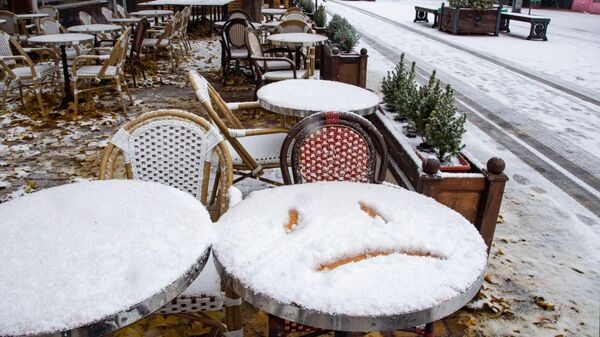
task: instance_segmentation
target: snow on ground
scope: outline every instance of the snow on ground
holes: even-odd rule
[[[600,93],[600,72],[597,63],[600,47],[600,16],[583,13],[534,9],[531,14],[551,17],[547,41],[527,41],[529,23],[511,22],[511,34],[501,33],[499,37],[483,36],[455,36],[431,28],[431,23],[413,23],[415,5],[440,6],[440,1],[431,0],[393,1],[379,0],[375,2],[325,2],[329,14],[338,13],[347,18],[364,36],[359,47],[369,50],[368,87],[377,91],[382,78],[399,60],[364,41],[378,41],[389,51],[406,53],[408,59],[426,71],[437,70],[440,79],[475,97],[492,111],[502,113],[503,118],[576,162],[597,163],[598,157],[600,119],[596,105],[569,96],[551,87],[537,85],[526,76],[510,74],[492,61],[497,60],[597,99]],[[506,173],[511,180],[507,184],[501,212],[504,221],[498,225],[488,267],[491,278],[484,293],[506,302],[512,315],[478,320],[479,332],[486,336],[599,336],[600,260],[600,219],[553,184],[505,147],[469,122],[464,140],[469,152],[482,162],[493,156],[499,156],[507,162]],[[347,7],[354,6],[401,23],[397,25],[381,22]],[[554,305],[554,310],[542,310],[546,303]],[[598,175],[598,166],[590,168]],[[473,52],[492,60],[484,60]],[[599,191],[589,188],[596,196]]]

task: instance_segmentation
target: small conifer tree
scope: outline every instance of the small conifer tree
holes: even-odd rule
[[[397,114],[396,119],[404,119],[415,107],[417,101],[418,89],[415,79],[415,62],[412,63],[410,70],[407,70],[404,64],[405,55],[401,54],[400,60],[395,69],[387,74],[382,83],[382,92],[384,96],[384,102],[390,105],[391,109]]]
[[[453,90],[448,84],[446,89],[437,106],[429,117],[427,125],[425,129],[425,137],[430,148],[434,150],[438,159],[443,163],[450,157],[458,154],[464,147],[462,143],[462,137],[466,130],[464,126],[466,119],[466,115],[461,115],[457,114]]]
[[[319,5],[315,13],[314,18],[315,25],[318,27],[325,27],[327,22],[327,17],[326,13],[325,8],[323,5]]]
[[[440,87],[440,83],[436,76],[436,72],[433,71],[427,84],[419,88],[416,103],[412,108],[406,112],[406,117],[408,120],[409,126],[417,136],[421,137],[423,143],[428,143],[425,130],[429,122],[429,118],[440,102],[443,95],[443,93]]]

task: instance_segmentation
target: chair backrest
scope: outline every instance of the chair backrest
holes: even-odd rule
[[[221,31],[223,41],[224,40],[226,48],[237,49],[241,49],[245,48],[245,32],[248,27],[253,27],[249,21],[245,19],[238,19],[231,19],[226,21],[223,28],[222,33]]]
[[[261,167],[247,150],[240,142],[237,137],[237,133],[241,132],[245,133],[247,131],[228,106],[227,104],[207,80],[195,71],[192,70],[188,72],[190,82],[197,97],[201,104],[201,108],[209,117],[212,122],[220,131],[243,161],[253,172],[261,169]],[[232,127],[231,131],[225,121],[226,119]],[[213,109],[213,105],[217,107],[217,110]]]
[[[119,157],[123,157],[125,165],[125,174],[127,178],[162,183],[190,193],[206,206],[214,201],[209,200],[208,192],[217,179],[218,189],[215,201],[217,217],[226,211],[228,204],[228,189],[232,183],[232,165],[231,157],[220,133],[208,121],[194,114],[180,110],[159,110],[144,113],[122,126],[112,138],[105,149],[100,168],[100,179],[114,179],[120,166]]]
[[[302,12],[293,12],[286,14],[281,17],[281,21],[292,20],[298,20],[306,22],[308,22],[311,20],[310,19],[307,15]]]
[[[212,121],[226,137],[229,135],[229,129],[223,118],[228,121],[233,128],[239,129],[243,129],[243,125],[235,115],[228,107],[227,104],[218,93],[206,79],[195,71],[191,70],[188,74],[190,82],[199,101],[201,102],[202,108]],[[213,103],[217,107],[217,111],[213,107]]]
[[[40,20],[40,29],[43,33],[44,34],[56,34],[65,33],[66,29],[57,21],[51,18],[44,18]]]
[[[248,21],[252,21],[252,20],[249,13],[246,11],[242,9],[236,9],[229,11],[228,18],[228,20],[235,19],[244,19]]]
[[[88,13],[84,11],[80,11],[78,14],[78,16],[80,23],[84,25],[95,24],[96,22],[94,18]]]
[[[245,42],[248,52],[249,57],[252,59],[252,57],[262,57],[264,56],[260,40],[256,31],[252,29],[247,29],[245,35]]]
[[[19,18],[13,12],[2,10],[0,10],[0,18],[7,21],[3,23],[0,23],[0,30],[1,30],[13,36],[17,37],[20,35],[28,35],[28,31],[24,22]]]
[[[374,126],[365,118],[350,112],[320,112],[307,117],[294,126],[284,141],[281,150],[281,158],[286,158],[291,146],[291,165],[294,182],[290,178],[287,160],[280,161],[284,184],[313,182],[320,181],[346,181],[380,183],[385,179],[387,164],[387,149],[382,136]],[[379,170],[377,170],[378,165],[377,154],[379,154]]]
[[[1,69],[5,74],[5,75],[12,79],[15,79],[19,77],[11,68],[17,65],[22,65],[23,63],[33,65],[34,63],[18,41],[16,37],[10,35],[4,31],[0,30],[0,57]],[[17,63],[11,58],[16,55],[20,56],[24,62]],[[11,57],[10,59],[6,60],[2,59],[5,57]]]
[[[59,19],[59,11],[56,7],[48,5],[42,5],[44,6],[40,6],[37,11],[39,13],[44,13],[50,15],[47,17],[58,21]]]
[[[115,10],[119,17],[123,18],[127,18],[129,17],[129,13],[127,11],[124,7],[120,5],[115,3]]]
[[[115,15],[112,10],[111,10],[107,7],[102,7],[101,9],[101,13],[108,23],[110,23],[110,20],[116,17],[115,16]]]
[[[141,51],[145,34],[149,26],[148,18],[143,17],[137,22],[135,30],[133,34],[133,39],[131,45],[130,53],[130,57],[133,57],[141,55]]]
[[[123,71],[123,67],[125,62],[129,44],[129,39],[131,34],[132,28],[129,26],[115,42],[109,55],[102,63],[101,67],[98,74],[98,78],[102,78],[106,76],[108,69],[113,66],[118,68],[116,72]]]
[[[303,13],[303,12],[302,8],[295,6],[296,7],[291,7],[287,9],[286,10],[283,15],[286,15],[294,12],[298,12]]]
[[[307,22],[300,20],[290,19],[292,20],[286,20],[279,23],[275,28],[276,33],[312,33],[312,28]]]

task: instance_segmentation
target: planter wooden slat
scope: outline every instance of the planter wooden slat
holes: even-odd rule
[[[322,46],[320,61],[320,75],[323,80],[331,80],[359,86],[365,88],[366,86],[367,64],[368,55],[365,48],[361,49],[359,53],[340,53],[338,49],[327,43]]]

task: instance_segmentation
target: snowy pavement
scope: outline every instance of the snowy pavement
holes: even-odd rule
[[[362,34],[360,48],[368,48],[368,87],[378,91],[381,80],[395,66],[404,51],[409,61],[416,61],[421,82],[435,69],[440,79],[456,88],[460,110],[468,115],[468,130],[464,140],[468,151],[483,163],[493,156],[501,156],[507,163],[506,173],[509,177],[501,211],[503,221],[498,225],[488,267],[490,279],[483,293],[489,297],[478,304],[491,306],[501,300],[508,315],[499,314],[493,319],[482,314],[471,329],[486,336],[599,336],[600,252],[598,245],[600,233],[600,152],[600,72],[597,63],[600,47],[600,16],[583,13],[534,9],[531,14],[551,17],[547,41],[526,41],[530,24],[511,21],[511,33],[498,36],[455,36],[432,28],[430,23],[414,23],[414,5],[439,6],[441,2],[429,0],[406,1],[378,0],[374,2],[330,0],[324,3],[329,14],[337,13],[347,18]]]

